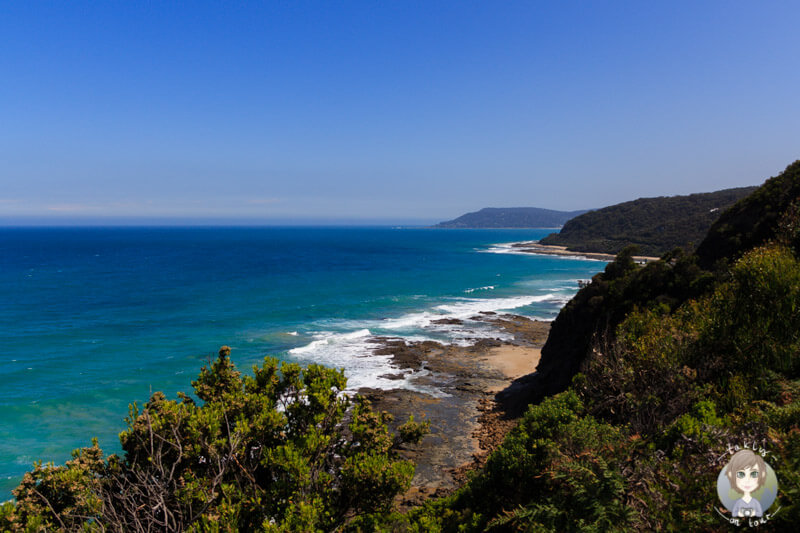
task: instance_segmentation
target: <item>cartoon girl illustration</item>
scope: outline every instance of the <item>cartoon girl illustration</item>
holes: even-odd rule
[[[763,513],[761,502],[751,495],[765,485],[767,477],[767,467],[761,456],[748,449],[744,449],[735,453],[728,464],[726,475],[730,483],[730,488],[743,496],[735,501],[731,512],[733,517],[761,517]]]

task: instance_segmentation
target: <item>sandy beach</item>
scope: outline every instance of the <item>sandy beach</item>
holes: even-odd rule
[[[547,255],[552,255],[572,257],[583,257],[589,259],[608,261],[613,261],[616,255],[612,254],[593,252],[583,252],[568,250],[566,246],[544,245],[534,241],[526,242],[515,243],[513,246],[516,250],[527,253]],[[656,261],[660,258],[649,256],[632,256],[635,261],[643,264],[649,262]]]
[[[486,354],[480,360],[486,362],[488,366],[496,370],[500,371],[509,382],[532,372],[538,364],[541,354],[541,348],[536,348],[524,346],[519,346],[511,344],[503,344],[505,345],[489,349]],[[498,392],[505,387],[505,382],[491,389],[489,392]]]
[[[468,471],[483,464],[487,455],[499,445],[505,435],[515,424],[515,420],[501,411],[494,401],[494,395],[508,386],[515,379],[534,371],[551,324],[513,315],[485,313],[479,319],[494,324],[513,335],[513,340],[482,339],[470,347],[446,345],[431,341],[413,342],[387,338],[379,339],[375,354],[390,354],[397,369],[428,370],[413,383],[423,389],[442,391],[439,397],[400,388],[391,390],[359,389],[360,393],[368,397],[375,409],[388,412],[395,416],[394,426],[401,425],[412,413],[416,420],[430,420],[431,430],[419,445],[406,447],[401,453],[418,464],[411,489],[397,502],[402,506],[414,505],[429,497],[447,494],[462,484]]]

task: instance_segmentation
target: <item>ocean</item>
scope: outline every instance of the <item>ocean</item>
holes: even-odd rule
[[[245,372],[268,355],[302,363],[315,362],[346,369],[349,387],[415,387],[412,380],[393,381],[380,377],[390,371],[388,356],[371,355],[375,335],[469,344],[482,337],[502,338],[503,334],[484,322],[468,320],[481,311],[505,311],[550,321],[578,289],[578,280],[587,279],[604,268],[605,262],[517,253],[508,243],[541,238],[554,230],[447,230],[420,228],[354,227],[165,228],[0,228],[0,331],[4,343],[0,368],[0,499],[4,501],[37,459],[63,464],[73,449],[89,445],[94,436],[107,453],[119,452],[118,433],[124,429],[129,402],[144,402],[157,389],[173,399],[179,391],[189,392],[200,368],[224,345],[232,346],[232,360]],[[432,322],[441,318],[460,318],[464,323],[447,325]]]

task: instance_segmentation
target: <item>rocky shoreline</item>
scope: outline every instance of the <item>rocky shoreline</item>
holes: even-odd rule
[[[414,506],[429,497],[447,495],[463,483],[468,471],[482,465],[489,453],[499,445],[505,435],[515,424],[514,418],[504,412],[494,401],[494,395],[509,386],[513,380],[534,371],[550,328],[550,322],[535,321],[521,316],[484,313],[472,318],[493,324],[513,336],[513,340],[481,339],[469,347],[446,345],[434,341],[410,342],[394,338],[377,338],[375,354],[392,356],[394,366],[399,370],[421,370],[411,384],[424,389],[442,391],[436,396],[407,389],[381,390],[364,388],[357,391],[369,399],[376,410],[390,412],[394,417],[395,427],[412,415],[418,420],[430,420],[430,432],[420,444],[402,449],[402,455],[418,464],[411,489],[397,502],[402,507]]]

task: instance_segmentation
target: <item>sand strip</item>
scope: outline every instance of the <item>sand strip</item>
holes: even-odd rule
[[[505,344],[501,346],[489,349],[486,354],[480,359],[485,361],[488,365],[502,373],[506,379],[505,382],[490,388],[489,392],[497,393],[507,386],[510,381],[534,372],[541,356],[541,348],[537,348]]]
[[[547,245],[543,245],[536,242],[521,242],[511,245],[518,251],[535,254],[548,255],[552,255],[568,257],[583,257],[589,259],[608,261],[613,261],[616,255],[596,252],[584,252],[569,250],[565,246]],[[633,256],[634,261],[641,263],[646,263],[659,260],[659,257],[645,256]]]

